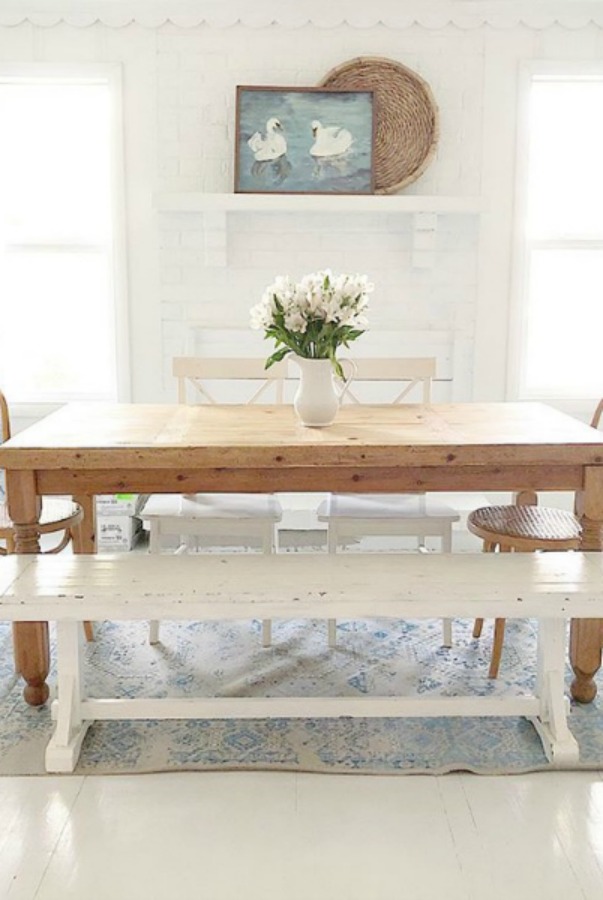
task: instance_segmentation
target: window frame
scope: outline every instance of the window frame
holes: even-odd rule
[[[531,60],[521,64],[518,83],[516,158],[512,251],[510,321],[507,364],[507,396],[517,400],[553,401],[570,409],[579,408],[584,400],[590,407],[592,399],[599,398],[596,389],[579,397],[567,394],[560,395],[555,389],[527,392],[524,375],[526,366],[528,331],[527,326],[531,250],[550,249],[603,249],[603,238],[597,240],[591,236],[578,237],[530,238],[524,233],[528,204],[528,183],[530,140],[529,118],[530,108],[530,87],[539,76],[550,80],[579,81],[595,80],[603,82],[603,62],[593,61],[557,61]]]
[[[106,84],[110,93],[111,113],[110,136],[111,182],[111,224],[112,242],[108,245],[113,299],[113,326],[115,361],[116,401],[131,400],[130,342],[129,338],[126,206],[122,66],[118,63],[5,63],[0,63],[0,81],[35,79],[64,79],[70,81]],[[82,399],[82,392],[59,399],[37,402],[20,401],[10,405],[13,416],[38,417],[69,402]],[[41,249],[59,247],[68,251],[85,251],[96,246],[73,242],[52,240],[47,243],[36,241],[15,243],[15,246]]]

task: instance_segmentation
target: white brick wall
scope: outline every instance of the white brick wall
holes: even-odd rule
[[[174,400],[175,390],[169,373],[171,357],[193,348],[199,333],[190,330],[192,320],[247,328],[248,308],[277,273],[299,275],[319,267],[367,272],[376,285],[371,318],[375,330],[421,333],[422,352],[428,352],[430,333],[450,333],[453,384],[449,397],[504,397],[514,141],[514,90],[519,61],[532,57],[597,58],[603,50],[601,30],[591,25],[570,32],[556,26],[537,32],[521,27],[507,30],[411,27],[405,30],[306,27],[290,30],[280,27],[180,28],[168,24],[153,30],[135,25],[114,29],[97,24],[81,29],[62,24],[47,29],[24,24],[0,30],[0,61],[119,61],[123,66],[128,228],[129,288],[133,400]],[[203,214],[153,211],[152,194],[161,191],[232,191],[236,85],[316,85],[332,67],[357,56],[388,56],[414,69],[430,83],[441,112],[441,136],[437,156],[424,174],[404,193],[482,196],[489,212],[484,216],[448,214],[439,217],[432,266],[413,266],[412,250],[422,249],[421,238],[414,235],[411,215],[254,213],[229,213],[225,248],[219,235],[206,240]],[[226,267],[205,265],[226,252]]]
[[[157,40],[158,120],[170,123],[165,136],[158,134],[159,188],[166,191],[232,191],[233,182],[234,105],[236,84],[313,85],[342,60],[360,55],[389,55],[415,68],[430,82],[441,107],[442,137],[436,161],[408,192],[479,195],[480,117],[483,40],[479,35],[472,40],[454,28],[434,35],[417,29],[389,34],[382,28],[359,32],[353,29],[233,29],[220,32],[203,29],[183,32],[162,28]],[[413,237],[410,215],[374,215],[228,214],[227,269],[203,266],[205,243],[202,214],[162,213],[160,258],[164,388],[171,385],[169,357],[192,347],[190,320],[246,326],[249,307],[278,273],[297,275],[328,266],[336,270],[367,271],[376,285],[371,317],[373,328],[416,331],[447,330],[472,337],[477,285],[476,267],[477,225],[475,217],[451,215],[440,218],[432,269],[411,268]],[[442,52],[454,63],[442,70]]]

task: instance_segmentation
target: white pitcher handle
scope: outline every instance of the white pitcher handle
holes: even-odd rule
[[[355,362],[349,358],[344,358],[340,360],[340,364],[344,372],[344,379],[339,379],[341,387],[338,393],[338,398],[340,403],[350,387],[357,373],[357,367]],[[349,374],[346,375],[345,368],[346,364],[349,368]]]

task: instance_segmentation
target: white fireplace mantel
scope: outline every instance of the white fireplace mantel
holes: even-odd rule
[[[480,197],[471,196],[403,195],[392,195],[288,194],[172,192],[154,194],[154,207],[163,212],[310,212],[383,213],[478,213],[483,211],[483,203]]]
[[[412,264],[414,268],[431,268],[433,264],[439,215],[478,215],[486,210],[482,198],[473,196],[401,195],[357,195],[217,193],[187,192],[166,192],[155,194],[153,200],[157,212],[170,214],[204,213],[203,225],[205,236],[205,265],[210,266],[227,266],[228,213],[264,214],[268,213],[305,214],[331,214],[335,213],[356,214],[409,214],[413,216],[413,241]]]

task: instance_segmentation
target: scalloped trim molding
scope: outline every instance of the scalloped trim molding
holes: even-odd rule
[[[185,29],[205,24],[219,29],[239,24],[253,28],[267,27],[274,24],[294,28],[311,24],[320,28],[329,28],[344,24],[358,28],[369,28],[380,24],[393,29],[403,29],[416,24],[429,29],[439,29],[451,24],[463,29],[472,29],[487,25],[494,28],[506,29],[521,25],[540,30],[556,25],[571,29],[581,28],[591,24],[603,27],[603,0],[372,0],[279,0],[0,0],[0,25],[13,26],[26,22],[43,27],[51,27],[63,22],[76,27],[85,27],[98,22],[109,27],[123,27],[134,22],[151,29],[169,23]]]

